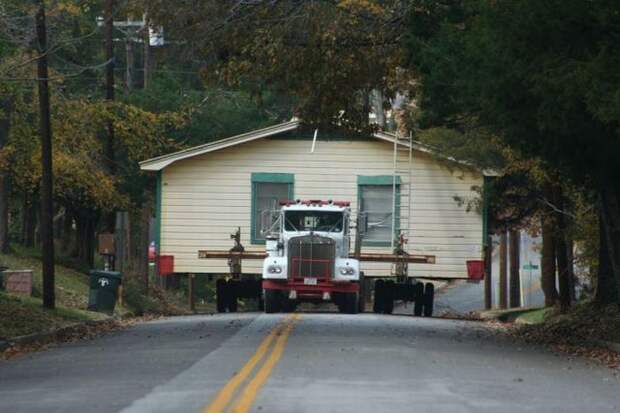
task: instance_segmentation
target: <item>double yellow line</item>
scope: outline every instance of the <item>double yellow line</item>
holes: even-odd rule
[[[239,386],[246,381],[255,368],[268,352],[272,348],[271,352],[254,376],[238,394],[237,398],[232,403],[232,407],[229,411],[233,413],[245,413],[249,411],[260,390],[263,386],[280,359],[284,351],[287,340],[295,324],[302,317],[298,314],[291,314],[278,324],[260,344],[253,356],[246,363],[239,372],[234,375],[219,392],[213,401],[203,409],[202,413],[221,413],[230,404]]]

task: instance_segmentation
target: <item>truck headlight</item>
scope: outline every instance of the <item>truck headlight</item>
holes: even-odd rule
[[[355,269],[351,267],[341,267],[340,270],[340,274],[343,275],[351,275],[355,274]]]
[[[269,267],[268,265],[267,272],[270,274],[278,274],[282,273],[282,267],[278,265],[270,265]]]

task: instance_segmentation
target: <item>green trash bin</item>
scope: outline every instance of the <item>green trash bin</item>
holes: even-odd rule
[[[120,272],[97,270],[90,270],[90,288],[88,309],[94,311],[112,313],[114,309],[118,296],[119,287],[121,283],[122,277]]]

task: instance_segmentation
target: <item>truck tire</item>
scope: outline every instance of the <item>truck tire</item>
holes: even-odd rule
[[[373,312],[376,313],[382,313],[383,311],[383,299],[384,281],[382,280],[378,280],[375,282],[374,289]]]
[[[343,299],[344,297],[344,312],[348,314],[357,314],[359,310],[359,297],[358,293],[345,293]]]
[[[227,284],[225,279],[216,279],[216,305],[218,313],[222,313],[226,312],[228,298],[227,297]]]
[[[232,313],[237,312],[238,308],[239,282],[234,280],[229,280],[227,284],[227,296],[228,300],[227,301],[227,305],[228,311]]]
[[[275,290],[264,290],[264,309],[265,313],[278,313],[281,309],[281,296],[279,291]]]
[[[385,282],[383,289],[383,314],[392,314],[394,307],[394,282],[390,280]]]
[[[424,317],[432,317],[434,305],[434,285],[431,283],[426,283],[424,291]]]
[[[424,301],[424,284],[421,282],[417,282],[414,286],[414,305],[413,312],[414,316],[420,317],[423,313]]]

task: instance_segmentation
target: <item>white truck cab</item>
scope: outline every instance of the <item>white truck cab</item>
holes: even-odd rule
[[[297,303],[304,301],[333,301],[342,312],[353,313],[358,311],[360,270],[358,261],[349,257],[350,245],[350,207],[348,202],[341,202],[314,200],[298,201],[282,201],[279,214],[266,236],[266,251],[268,256],[263,262],[262,283],[266,312],[275,312],[294,308]]]

